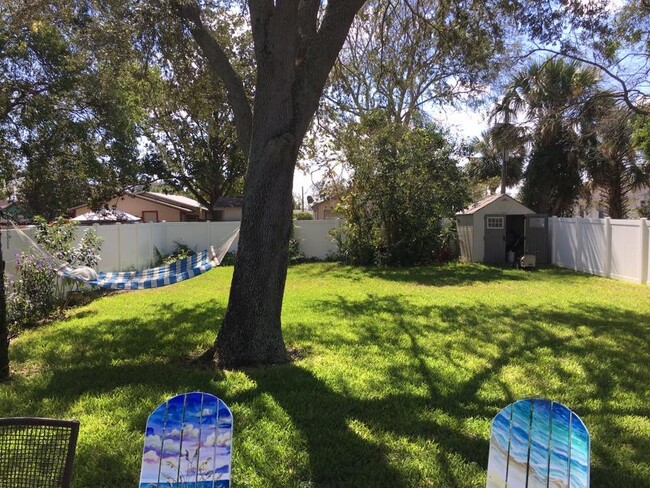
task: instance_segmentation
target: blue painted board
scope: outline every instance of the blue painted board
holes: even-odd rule
[[[139,488],[230,488],[232,434],[233,426],[232,413],[225,403],[215,396],[208,393],[192,392],[175,396],[157,407],[147,419]]]
[[[590,450],[589,433],[580,418],[564,405],[544,399],[527,399],[518,401],[506,407],[495,416],[492,426],[488,464],[487,488],[589,488]]]

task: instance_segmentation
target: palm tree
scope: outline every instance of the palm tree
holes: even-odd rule
[[[570,213],[582,185],[583,155],[580,132],[585,116],[584,107],[596,93],[600,77],[597,69],[584,66],[577,62],[552,57],[540,62],[534,62],[514,75],[495,113],[508,115],[513,114],[525,117],[525,123],[531,127],[531,152],[525,172],[521,196],[524,204],[539,212],[554,215],[565,215]]]
[[[608,215],[612,218],[622,219],[628,217],[627,193],[638,188],[650,186],[650,163],[646,162],[640,164],[637,152],[633,146],[632,139],[634,131],[633,122],[634,115],[628,108],[616,106],[610,98],[602,97],[594,110],[598,113],[591,132],[586,135],[590,155],[587,159],[587,170],[593,187],[600,189],[605,198],[605,208]]]
[[[470,159],[466,170],[470,178],[474,183],[487,185],[490,193],[494,193],[499,185],[501,186],[501,194],[505,193],[506,187],[515,186],[521,179],[524,159],[526,154],[526,136],[524,128],[504,122],[496,124],[488,130],[483,132],[480,138],[474,138],[470,144],[470,149],[474,155]]]

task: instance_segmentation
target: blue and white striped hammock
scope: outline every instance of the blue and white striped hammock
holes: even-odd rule
[[[95,287],[123,290],[132,290],[161,287],[189,279],[199,275],[219,265],[220,260],[213,250],[207,250],[166,265],[139,271],[117,272],[103,272],[97,273],[88,267],[75,268],[65,265],[57,270],[59,275]]]
[[[238,228],[216,251],[212,248],[169,264],[140,271],[116,272],[102,272],[98,273],[93,269],[85,266],[74,268],[66,263],[58,267],[57,272],[60,276],[95,287],[122,290],[134,290],[160,287],[180,282],[197,276],[219,265],[232,244],[239,234]]]
[[[139,271],[115,272],[98,272],[88,266],[73,267],[66,263],[59,260],[43,249],[30,237],[14,225],[15,229],[22,238],[55,269],[59,276],[94,287],[123,290],[135,290],[149,288],[155,288],[180,282],[197,276],[221,264],[224,257],[239,234],[239,228],[216,250],[212,248],[166,265]]]

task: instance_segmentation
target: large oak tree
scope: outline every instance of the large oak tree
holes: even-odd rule
[[[251,105],[241,78],[226,55],[225,50],[202,19],[200,5],[195,1],[175,3],[176,13],[182,18],[216,76],[224,83],[233,112],[239,141],[248,154],[248,166],[244,189],[244,202],[240,232],[240,241],[227,310],[214,346],[214,358],[220,367],[236,367],[249,364],[286,362],[288,357],[281,330],[281,310],[288,263],[288,244],[291,231],[292,193],[293,175],[300,146],[316,110],[330,71],[344,42],[352,21],[365,0],[329,0],[324,7],[319,0],[250,0],[248,4],[257,71],[254,98]]]

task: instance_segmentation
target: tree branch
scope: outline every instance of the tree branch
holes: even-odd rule
[[[355,16],[366,0],[329,0],[326,9],[323,19],[316,35],[308,44],[303,63],[299,66],[293,91],[294,109],[296,120],[294,138],[301,141],[308,128],[312,117],[316,110],[328,76],[339,53]]]
[[[214,74],[223,82],[226,89],[229,102],[233,110],[238,139],[244,154],[248,157],[251,142],[252,120],[252,113],[251,106],[245,91],[242,79],[232,66],[224,50],[201,20],[201,9],[195,0],[189,2],[174,0],[175,11],[178,16],[187,26],[209,64]],[[272,4],[272,0],[265,0],[265,4]],[[252,2],[259,4],[263,2]]]

